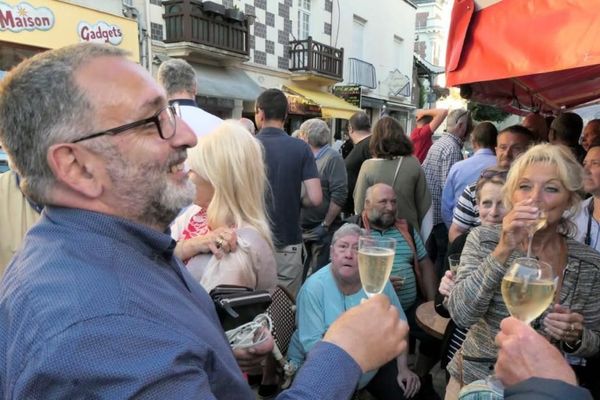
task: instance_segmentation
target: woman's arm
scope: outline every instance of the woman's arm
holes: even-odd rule
[[[499,288],[506,269],[506,267],[492,256],[489,249],[482,246],[481,239],[482,230],[491,228],[480,227],[472,230],[468,237],[461,256],[461,261],[455,285],[448,299],[447,309],[457,325],[466,328],[476,323],[481,317],[487,313],[493,296]]]

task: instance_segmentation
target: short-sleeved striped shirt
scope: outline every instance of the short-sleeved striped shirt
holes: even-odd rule
[[[466,187],[460,197],[454,210],[452,223],[465,230],[469,230],[480,225],[479,212],[476,202],[476,182]]]
[[[402,235],[396,227],[392,227],[382,232],[371,228],[371,236],[377,236],[390,237],[396,239],[396,250],[391,275],[396,276],[404,277],[404,283],[401,289],[396,292],[404,310],[408,309],[415,303],[417,296],[417,286],[415,274],[413,268],[413,252]],[[418,260],[422,260],[427,254],[421,238],[418,232],[413,227],[413,234]]]

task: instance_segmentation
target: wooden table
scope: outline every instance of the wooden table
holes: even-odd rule
[[[435,310],[434,305],[434,301],[430,301],[419,305],[416,311],[416,322],[423,330],[432,336],[439,339],[443,339],[444,333],[449,320],[448,318],[441,317]]]

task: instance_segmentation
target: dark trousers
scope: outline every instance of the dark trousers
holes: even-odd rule
[[[398,371],[396,359],[393,359],[378,370],[377,374],[374,376],[364,389],[370,393],[374,397],[379,400],[402,400],[406,399],[403,391],[398,384],[397,379]]]
[[[444,269],[444,263],[447,251],[448,243],[448,229],[444,223],[441,223],[434,226],[430,235],[426,243],[427,252],[431,260],[434,262],[438,279],[441,279]]]
[[[416,310],[419,305],[423,303],[423,301],[418,299],[412,306],[405,311],[408,324],[410,329],[409,334],[414,344],[414,339],[419,339],[419,353],[431,359],[438,360],[440,356],[442,341],[432,336],[423,330],[416,322]]]

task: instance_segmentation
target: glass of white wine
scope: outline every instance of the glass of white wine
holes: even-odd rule
[[[528,244],[527,257],[530,258],[532,257],[531,250],[532,252],[532,244],[533,238],[536,232],[546,227],[547,223],[547,215],[546,211],[542,208],[542,204],[538,202],[538,203],[533,204],[538,207],[538,216],[535,222],[532,222],[528,227]]]
[[[386,283],[389,279],[394,259],[396,244],[396,240],[392,238],[377,237],[369,236],[362,236],[359,238],[358,255],[358,262],[360,279],[364,290],[369,298],[382,292]]]
[[[553,301],[556,287],[556,276],[551,265],[545,262],[529,257],[522,257],[515,260],[505,274],[501,284],[501,291],[503,299],[511,316],[529,324],[538,317],[550,306]],[[486,379],[488,384],[497,391],[503,391],[503,385],[493,374]]]
[[[546,310],[553,301],[556,283],[556,277],[553,269],[548,263],[532,258],[523,257],[516,259],[506,273],[502,281],[501,288],[503,299],[511,315],[516,318],[529,324]]]

